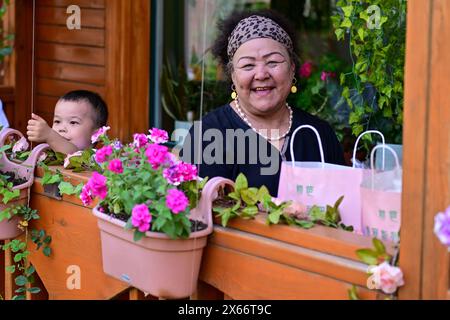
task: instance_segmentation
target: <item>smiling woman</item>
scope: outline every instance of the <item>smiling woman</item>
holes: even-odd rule
[[[286,151],[290,137],[296,128],[302,125],[310,125],[316,128],[321,137],[326,163],[344,164],[342,149],[333,130],[327,123],[303,111],[289,106],[286,101],[289,94],[296,91],[294,75],[298,65],[298,56],[297,41],[292,28],[284,18],[269,10],[249,12],[235,12],[219,23],[219,35],[213,46],[212,52],[224,67],[231,81],[232,101],[204,116],[201,121],[192,127],[180,154],[184,160],[199,164],[199,174],[204,177],[220,176],[235,180],[240,172],[245,174],[251,187],[258,187],[265,185],[273,196],[277,196],[280,164],[283,160],[291,161],[290,156]],[[317,141],[313,133],[305,131],[296,141],[294,154],[297,161],[320,161],[320,156]]]

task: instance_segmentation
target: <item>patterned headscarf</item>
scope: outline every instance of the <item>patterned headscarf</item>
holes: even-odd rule
[[[271,19],[261,16],[253,15],[240,21],[231,34],[228,39],[227,52],[230,62],[238,48],[243,44],[248,41],[259,38],[270,38],[280,43],[286,47],[292,56],[294,51],[292,40],[285,30],[279,26],[276,22]]]

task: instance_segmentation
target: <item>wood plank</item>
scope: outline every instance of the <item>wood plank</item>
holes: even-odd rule
[[[220,227],[216,225],[214,228],[214,234],[210,236],[209,243],[229,249],[238,251],[249,255],[253,255],[264,259],[274,261],[281,264],[304,270],[357,285],[365,286],[367,281],[367,265],[363,263],[347,259],[334,255],[332,251],[327,254],[313,250],[307,249],[301,246],[293,245],[284,242],[266,238],[258,235]],[[330,242],[334,241],[330,238]]]
[[[341,281],[284,265],[279,263],[218,246],[210,244],[205,249],[200,279],[215,287],[233,299],[249,299],[253,300],[274,299],[302,299],[306,300],[315,299],[348,299],[348,291],[352,285]],[[358,287],[358,293],[362,299],[377,299],[377,293],[362,287]]]
[[[41,219],[33,222],[32,227],[46,230],[48,234],[52,236],[52,253],[51,257],[45,257],[42,253],[32,250],[30,258],[45,286],[49,295],[49,299],[110,299],[127,288],[125,284],[108,276],[103,272],[102,265],[101,247],[100,236],[95,216],[91,213],[91,209],[52,199],[33,192],[31,206],[39,211]],[[81,285],[79,289],[68,287],[67,282],[72,274],[69,266],[78,266],[81,272],[80,277]],[[35,248],[33,244],[29,243],[30,248]]]
[[[58,62],[52,62],[40,60],[36,60],[36,77],[56,79],[73,81],[76,82],[80,82],[88,84],[92,84],[101,86],[105,84],[105,67],[89,66],[83,65]]]
[[[26,132],[26,128],[29,115],[32,108],[32,99],[31,95],[32,89],[32,47],[33,14],[32,7],[32,2],[28,0],[15,0],[16,12],[16,17],[15,44],[15,52],[17,61],[16,65],[15,102],[15,112],[14,123],[11,125],[16,129],[22,132]]]
[[[446,247],[442,245],[434,233],[434,218],[437,212],[441,212],[450,205],[450,98],[447,91],[450,86],[450,57],[448,53],[450,49],[450,1],[436,0],[433,4],[433,30],[431,36],[432,49],[431,62],[431,77],[426,79],[430,82],[430,94],[426,149],[426,195],[424,215],[423,251],[422,256],[423,263],[422,282],[422,299],[446,299],[449,288],[449,254]]]
[[[89,29],[85,28],[80,30],[70,30],[66,27],[60,26],[36,25],[36,37],[37,41],[45,41],[58,43],[63,44],[72,44],[88,46],[100,47],[104,47],[105,43],[105,30],[101,29]]]
[[[67,7],[71,5],[77,5],[81,7],[82,8],[105,8],[105,0],[37,0],[36,3],[39,6],[62,6]]]
[[[269,238],[281,241],[314,250],[326,253],[333,253],[337,256],[359,261],[355,251],[362,248],[369,248],[373,247],[371,238],[351,233],[346,231],[320,226],[315,226],[314,228],[307,230],[299,228],[295,228],[285,225],[273,225],[269,226],[265,223],[266,219],[264,215],[260,214],[253,220],[236,219],[232,220],[228,223],[228,227],[247,232],[260,235]],[[387,250],[390,254],[394,253],[393,243],[385,242]],[[217,218],[214,222],[220,223]]]
[[[426,192],[425,185],[425,158],[427,141],[426,136],[427,125],[426,120],[429,101],[429,78],[430,40],[429,36],[431,27],[430,6],[432,2],[426,1],[408,1],[405,79],[405,88],[403,142],[404,146],[402,209],[401,243],[400,266],[403,271],[405,279],[405,285],[399,289],[399,299],[421,299],[422,250],[425,200],[424,196]]]
[[[39,95],[44,95],[56,97],[60,97],[72,90],[89,90],[97,93],[104,98],[105,92],[104,86],[96,86],[83,83],[68,81],[57,80],[44,78],[38,78],[36,81],[36,94],[38,95],[36,98],[38,101]],[[53,112],[53,109],[50,110]]]
[[[36,99],[36,106],[34,112],[35,113],[39,115],[41,114],[39,113],[54,113],[54,109],[56,104],[59,99],[58,97],[46,96],[37,94]],[[51,122],[47,124],[51,125]]]
[[[67,62],[83,64],[88,65],[92,65],[105,66],[105,49],[103,48],[90,47],[70,45],[66,45],[44,42],[38,42],[36,46],[36,58],[44,60],[52,60],[62,62]]]
[[[67,19],[71,15],[67,13],[67,7],[51,7],[37,6],[36,11],[36,19],[39,24],[58,25],[66,27]],[[86,28],[105,28],[105,11],[103,10],[83,8],[80,12],[81,22],[81,29]]]

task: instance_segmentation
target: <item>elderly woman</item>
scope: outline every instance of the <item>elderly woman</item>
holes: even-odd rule
[[[219,33],[212,50],[232,80],[231,88],[233,101],[210,112],[192,127],[181,152],[184,161],[199,164],[199,174],[203,177],[221,176],[234,180],[241,173],[245,174],[251,187],[267,186],[272,196],[277,196],[281,161],[290,161],[289,141],[294,130],[301,125],[310,125],[316,128],[321,138],[326,162],[337,164],[344,164],[343,152],[334,132],[329,124],[303,111],[288,105],[286,99],[291,92],[295,93],[297,89],[295,75],[298,65],[295,33],[285,20],[272,11],[235,13],[219,24]],[[295,137],[294,151],[295,161],[321,161],[316,135],[311,130],[301,130]]]

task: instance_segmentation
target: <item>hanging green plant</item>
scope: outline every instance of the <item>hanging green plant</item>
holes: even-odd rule
[[[393,143],[401,143],[402,139],[403,105],[403,88],[405,53],[406,15],[406,0],[341,0],[336,3],[337,12],[332,18],[334,28],[337,39],[341,41],[348,41],[352,67],[350,72],[340,74],[340,82],[343,87],[342,96],[347,102],[351,109],[349,121],[353,133],[356,137],[365,130],[378,129],[384,133],[387,141]]]

